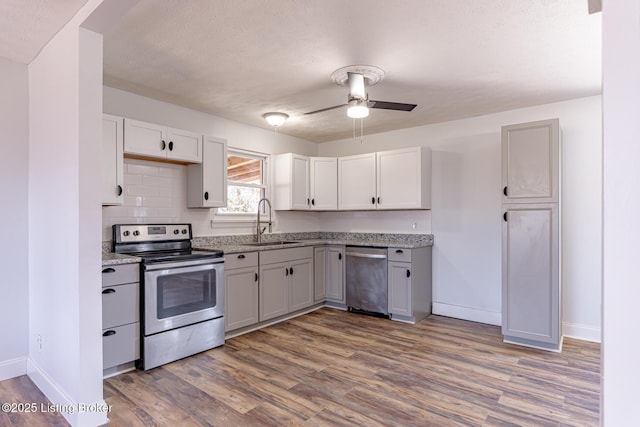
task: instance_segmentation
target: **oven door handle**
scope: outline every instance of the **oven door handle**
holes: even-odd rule
[[[195,260],[179,261],[159,263],[145,264],[144,265],[145,270],[148,271],[163,270],[175,268],[186,268],[199,266],[206,265],[212,265],[217,264],[224,263],[224,258],[209,258],[207,259]]]

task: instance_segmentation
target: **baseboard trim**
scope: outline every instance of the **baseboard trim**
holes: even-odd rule
[[[56,381],[51,378],[33,359],[27,358],[27,373],[34,383],[49,400],[58,412],[72,425],[105,425],[108,421],[107,417],[110,407],[102,400],[95,402],[75,402]]]
[[[27,374],[27,356],[16,358],[0,362],[0,381],[2,381],[20,376]]]
[[[578,324],[574,324],[566,322],[563,322],[562,327],[562,332],[565,337],[570,338],[586,341],[592,342],[601,343],[601,328],[587,325]]]
[[[498,326],[501,326],[502,322],[500,312],[495,312],[479,309],[448,304],[433,302],[432,307],[432,313],[438,315],[472,321],[487,324]]]

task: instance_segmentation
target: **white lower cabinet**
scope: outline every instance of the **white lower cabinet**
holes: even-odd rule
[[[231,254],[226,256],[225,265],[225,331],[229,331],[252,325],[259,321],[258,255],[256,251],[247,253]]]
[[[415,323],[431,314],[432,300],[432,269],[431,246],[411,249],[393,248],[388,248],[388,309],[392,319]]]
[[[103,331],[103,370],[133,362],[140,358],[139,285],[139,263],[104,266],[102,270],[102,299]]]
[[[326,301],[328,305],[343,307],[345,306],[345,293],[344,282],[345,278],[344,257],[344,246],[337,245],[314,247],[314,278],[315,300],[316,302]]]
[[[259,300],[259,321],[265,321],[298,310],[311,306],[314,302],[313,277],[313,247],[305,247],[301,248],[294,248],[270,250],[259,253],[259,279],[260,283]]]

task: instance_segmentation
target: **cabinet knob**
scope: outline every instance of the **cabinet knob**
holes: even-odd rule
[[[118,185],[117,188],[117,195],[120,196],[123,194],[123,189],[121,185]]]
[[[102,273],[114,273],[117,271],[113,268],[109,267],[108,268],[104,268],[102,271]]]
[[[289,268],[289,274],[292,275],[293,275],[293,268],[291,268],[293,267]]]
[[[395,253],[400,254],[404,253],[403,252],[403,250],[399,249],[395,251]]]
[[[508,196],[507,186],[506,185],[503,189],[503,192],[504,196]]]
[[[108,330],[103,333],[103,337],[111,336],[116,334],[116,331],[112,330]]]
[[[315,199],[312,199],[311,202],[311,204],[315,206]]]
[[[116,292],[115,289],[109,288],[108,289],[104,289],[102,292],[102,294],[112,294]]]
[[[379,197],[377,197],[377,203],[380,204],[381,204],[381,198]]]
[[[504,212],[503,217],[503,219],[506,223],[507,219],[507,212]]]
[[[163,139],[161,142],[161,150],[165,150],[166,148],[166,143]]]
[[[287,267],[285,267],[285,276],[288,276],[289,275],[289,271]]]
[[[341,260],[342,260],[342,253],[338,253],[338,259]]]
[[[375,197],[372,197],[371,200],[372,204],[375,204]]]
[[[257,272],[255,273],[254,274],[254,281],[257,282],[258,282],[259,276]]]
[[[245,257],[245,255],[243,254],[241,254],[236,257],[239,259],[244,259]]]
[[[206,192],[204,194],[204,199],[207,200],[208,200],[209,196],[209,194],[210,193]]]
[[[170,141],[168,145],[170,151],[174,150],[173,149],[174,144],[173,141]]]
[[[412,275],[411,274],[410,270],[407,269],[406,273],[406,277],[408,278]]]

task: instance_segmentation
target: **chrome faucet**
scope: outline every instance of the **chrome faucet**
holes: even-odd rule
[[[268,230],[270,234],[272,231],[272,210],[270,201],[266,197],[259,200],[257,208],[257,235],[256,239],[259,244],[261,241],[261,236],[265,231],[267,227],[261,229],[260,210],[260,206],[263,201],[267,203],[269,207],[269,213]]]

